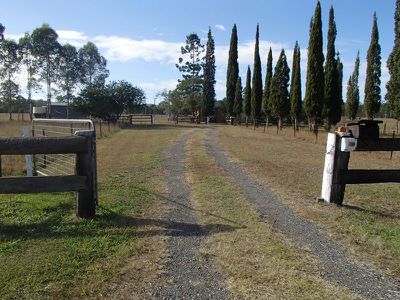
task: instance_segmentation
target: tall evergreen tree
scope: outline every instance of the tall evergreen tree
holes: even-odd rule
[[[228,63],[227,71],[226,92],[226,96],[227,110],[229,115],[232,114],[235,95],[236,83],[239,75],[238,56],[238,42],[237,29],[236,24],[234,24],[231,35],[230,44]]]
[[[243,103],[242,88],[241,77],[239,76],[237,80],[235,95],[234,105],[233,108],[233,112],[235,116],[239,121],[241,116]]]
[[[180,57],[176,66],[182,74],[183,80],[180,80],[179,88],[180,94],[191,113],[201,108],[202,96],[201,96],[203,85],[203,76],[202,72],[203,66],[203,58],[204,47],[199,36],[195,33],[191,33],[186,38],[186,45],[181,47],[181,52],[182,56]]]
[[[380,78],[381,76],[381,48],[379,44],[379,36],[376,13],[374,13],[373,22],[373,26],[371,36],[371,40],[367,56],[367,69],[366,73],[365,94],[364,105],[367,116],[368,119],[373,119],[380,109],[381,101],[381,90],[380,86],[381,82]]]
[[[354,120],[356,117],[358,111],[359,105],[359,85],[358,87],[359,72],[360,64],[359,53],[358,51],[353,73],[352,74],[349,79],[347,87],[346,104],[346,114],[349,119]]]
[[[323,65],[324,61],[323,46],[322,23],[321,18],[321,6],[319,0],[318,2],[311,23],[309,44],[308,49],[308,59],[307,70],[306,89],[304,103],[304,110],[311,123],[315,125],[321,117],[323,105],[324,93],[324,72]]]
[[[336,58],[337,66],[338,79],[337,82],[337,100],[336,102],[338,106],[335,110],[337,112],[332,120],[332,124],[336,124],[335,125],[339,122],[340,122],[342,116],[343,98],[343,64],[340,59],[340,55],[341,54],[337,53],[337,60]]]
[[[214,107],[215,99],[215,68],[216,70],[215,61],[215,53],[214,55],[215,50],[214,41],[213,37],[211,33],[211,29],[209,29],[208,35],[208,39],[206,48],[206,52],[204,69],[203,92],[203,99],[202,116],[203,118],[209,115],[212,111]]]
[[[394,20],[395,20],[395,35],[394,46],[392,51],[387,62],[387,66],[390,74],[390,79],[386,85],[387,89],[387,93],[385,99],[389,102],[391,109],[394,113],[396,119],[400,119],[400,0],[396,0],[396,8]]]
[[[6,28],[1,24],[3,23],[0,23],[0,41],[1,43],[4,39],[4,32]]]
[[[248,118],[251,114],[251,71],[249,65],[247,69],[246,79],[246,83],[244,91],[243,107],[243,111],[246,116],[246,123],[247,125]]]
[[[340,96],[338,93],[338,87],[339,75],[337,66],[337,62],[335,57],[336,53],[335,46],[335,42],[337,33],[336,24],[334,18],[334,10],[332,5],[329,12],[329,27],[328,34],[327,51],[325,67],[325,71],[324,96],[324,103],[323,114],[325,118],[325,124],[328,131],[333,123],[334,126],[340,119],[341,109]]]
[[[290,70],[288,66],[285,52],[282,48],[279,59],[275,67],[274,72],[271,83],[271,92],[270,96],[271,112],[272,116],[277,117],[279,120],[278,126],[280,129],[282,120],[289,116],[290,106],[288,87],[289,83],[289,74]]]
[[[259,52],[259,24],[257,24],[256,34],[255,49],[254,56],[253,75],[252,82],[251,105],[251,113],[254,120],[259,119],[261,114],[261,108],[263,92],[262,87],[262,77],[261,62]]]
[[[269,101],[270,95],[271,82],[273,74],[273,60],[272,51],[271,47],[270,47],[267,60],[266,71],[265,83],[264,87],[262,107],[263,112],[266,116],[268,123],[268,117],[269,119],[271,113],[270,109],[270,105]]]
[[[297,41],[296,42],[293,54],[293,61],[291,78],[290,91],[290,100],[291,106],[290,113],[292,118],[295,122],[297,124],[298,119],[300,116],[302,109],[302,103],[301,80],[301,67],[300,63],[301,57],[300,48]]]

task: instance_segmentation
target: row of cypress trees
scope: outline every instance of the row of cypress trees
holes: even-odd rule
[[[311,127],[323,121],[328,129],[340,121],[342,114],[343,99],[342,95],[343,65],[335,46],[337,32],[333,6],[329,12],[329,26],[327,40],[326,59],[323,52],[323,38],[320,2],[318,0],[310,26],[310,35],[308,49],[308,57],[306,87],[304,101],[302,101],[300,59],[301,60],[300,46],[297,41],[294,48],[291,77],[286,55],[283,48],[273,71],[273,60],[271,47],[268,54],[264,87],[263,91],[262,83],[261,64],[259,52],[259,27],[257,23],[252,81],[250,67],[247,68],[246,84],[242,95],[242,84],[239,75],[237,26],[233,25],[230,46],[227,73],[226,96],[227,110],[229,115],[239,117],[243,114],[256,120],[265,117],[267,121],[271,117],[278,119],[279,124],[285,119],[289,118],[296,123],[300,117],[306,116]],[[368,118],[372,119],[379,111],[381,101],[380,90],[381,63],[379,37],[376,14],[374,14],[371,42],[367,57],[367,69],[365,91],[365,107]],[[346,112],[351,119],[355,118],[359,104],[359,92],[358,83],[360,59],[358,53],[355,65],[355,69],[348,82]],[[400,33],[400,28],[397,27],[396,45],[390,60],[392,65],[400,61]],[[399,101],[397,108],[400,116],[400,83],[390,85],[392,93],[397,92]],[[400,6],[400,0],[397,0],[396,21],[396,26],[399,26],[400,14],[398,10]],[[393,72],[400,80],[400,67],[392,67]],[[289,78],[291,83],[289,92]]]

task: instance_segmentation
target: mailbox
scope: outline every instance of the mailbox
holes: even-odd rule
[[[345,124],[349,132],[350,130],[352,134],[356,139],[371,140],[378,140],[379,138],[379,125],[377,124],[383,123],[382,121],[368,120],[359,120],[361,121]]]
[[[348,137],[346,136],[341,138],[341,151],[344,152],[351,152],[355,151],[357,144],[357,140],[353,137]]]

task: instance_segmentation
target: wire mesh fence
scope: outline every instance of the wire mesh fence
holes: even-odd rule
[[[87,130],[95,131],[92,120],[54,119],[34,119],[32,122],[32,136],[39,137],[52,137],[73,136],[76,131]],[[33,155],[33,161],[34,171],[37,175],[48,176],[75,175],[76,154],[45,154],[41,155]]]

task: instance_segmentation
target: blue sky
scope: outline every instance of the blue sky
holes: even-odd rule
[[[16,38],[27,31],[31,31],[45,22],[50,24],[59,34],[61,42],[69,42],[79,47],[90,40],[95,42],[103,56],[107,58],[112,80],[124,79],[143,88],[148,98],[147,102],[153,103],[155,94],[162,89],[173,89],[180,75],[174,66],[180,54],[180,45],[184,43],[187,34],[195,32],[205,39],[207,29],[211,27],[215,40],[217,68],[216,79],[217,98],[222,99],[225,94],[226,67],[231,29],[234,23],[238,26],[240,75],[244,78],[247,65],[252,66],[256,23],[260,23],[260,49],[263,66],[263,78],[267,51],[272,46],[275,64],[281,49],[285,48],[291,65],[292,51],[295,41],[299,41],[302,51],[302,80],[305,85],[306,55],[310,20],[314,12],[316,0],[266,0],[262,1],[216,0],[191,1],[173,0],[168,1],[156,0],[129,1],[83,0],[56,1],[42,0],[20,0],[18,1],[3,1],[1,10],[0,21],[6,28],[6,37]],[[329,7],[333,4],[338,33],[336,45],[344,65],[344,92],[348,78],[352,71],[357,50],[360,50],[361,61],[360,92],[363,99],[365,73],[365,59],[370,39],[373,12],[377,12],[382,52],[382,97],[385,92],[384,86],[389,77],[386,68],[386,60],[393,46],[393,19],[396,0],[322,0],[324,40],[325,50]]]

